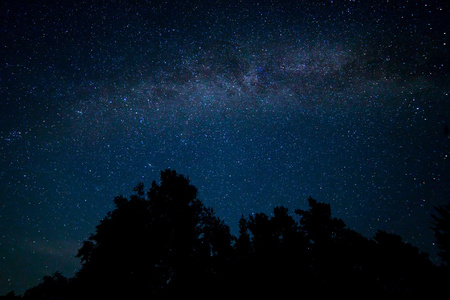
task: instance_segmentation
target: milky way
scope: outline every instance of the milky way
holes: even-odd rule
[[[430,217],[434,206],[446,204],[449,198],[449,137],[445,130],[449,123],[448,36],[449,7],[437,1],[423,1],[395,3],[378,1],[323,1],[303,2],[203,1],[133,2],[113,1],[109,3],[78,1],[74,4],[37,2],[23,5],[8,1],[0,7],[3,21],[1,33],[0,174],[1,193],[0,212],[0,295],[14,289],[20,293],[39,282],[42,277],[58,270],[71,277],[79,266],[76,251],[106,213],[113,208],[113,198],[121,194],[129,196],[137,183],[158,180],[160,170],[171,168],[189,177],[199,191],[199,198],[227,223],[236,235],[239,216],[260,212],[270,213],[276,205],[306,209],[308,196],[330,204],[334,215],[343,219],[349,227],[369,237],[378,229],[399,234],[407,241],[436,257]]]

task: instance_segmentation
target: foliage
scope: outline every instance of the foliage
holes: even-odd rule
[[[343,220],[332,217],[330,205],[308,198],[309,210],[294,210],[297,219],[290,215],[286,207],[275,207],[270,217],[262,212],[239,219],[239,237],[231,236],[229,227],[216,217],[213,210],[204,206],[197,198],[197,190],[188,179],[172,170],[161,171],[161,183],[154,182],[146,194],[142,183],[137,186],[129,200],[122,196],[114,198],[115,208],[101,220],[95,231],[79,250],[77,256],[81,261],[82,266],[75,278],[67,279],[59,273],[44,278],[42,283],[26,292],[23,299],[53,299],[110,298],[114,299],[169,298],[193,296],[203,298],[219,295],[226,297],[244,296],[259,297],[287,297],[297,294],[304,296],[359,296],[369,293],[374,296],[398,295],[407,296],[428,295],[442,293],[450,277],[447,271],[432,264],[426,255],[411,245],[402,241],[400,236],[379,230],[371,240],[348,228]],[[448,262],[448,207],[438,209],[440,216],[433,216],[438,242],[441,247],[443,261]],[[2,298],[9,299],[21,298],[11,293]]]

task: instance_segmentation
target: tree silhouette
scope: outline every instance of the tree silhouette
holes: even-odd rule
[[[374,238],[376,245],[376,251],[374,259],[376,263],[376,269],[372,270],[382,292],[386,294],[425,293],[422,287],[426,285],[429,290],[429,284],[426,284],[430,278],[432,270],[432,266],[427,254],[419,251],[419,249],[408,243],[403,242],[400,236],[378,230]]]
[[[115,198],[116,209],[111,212],[100,222],[95,233],[83,245],[77,255],[82,260],[82,267],[77,275],[78,283],[82,289],[103,297],[121,295],[125,297],[160,296],[179,287],[191,288],[195,281],[206,278],[211,275],[211,265],[214,260],[227,255],[231,248],[231,237],[228,226],[215,217],[212,209],[205,208],[197,198],[197,190],[186,178],[172,170],[161,171],[161,184],[154,181],[145,199],[143,183],[139,185],[133,190],[137,193],[128,200],[122,196]]]
[[[370,242],[359,234],[347,228],[345,223],[340,219],[332,217],[331,208],[329,204],[321,203],[310,197],[308,200],[309,208],[307,211],[298,209],[294,211],[300,218],[301,229],[308,240],[310,244],[309,250],[310,258],[310,263],[313,280],[312,285],[316,295],[328,296],[332,293],[337,294],[355,295],[366,289],[373,289],[369,282],[365,277],[365,271],[367,267],[367,254],[370,249]]]
[[[442,295],[450,279],[448,270],[433,265],[426,255],[397,235],[378,230],[372,240],[347,227],[343,221],[332,216],[330,205],[319,202],[310,197],[308,210],[295,210],[295,219],[285,207],[275,207],[272,214],[256,213],[239,220],[239,237],[233,237],[227,225],[215,216],[213,209],[205,207],[197,197],[197,190],[188,179],[172,170],[161,171],[160,183],[153,182],[149,190],[145,192],[143,183],[138,184],[129,200],[121,195],[114,199],[115,209],[107,214],[100,222],[95,231],[77,252],[83,266],[73,279],[67,279],[59,273],[44,277],[43,282],[25,293],[23,299],[69,299],[92,298],[110,299],[175,298],[187,297],[206,298],[219,294],[223,297],[269,297],[282,298],[294,295],[321,297],[326,296],[344,296],[354,297],[369,294],[375,296],[421,296]],[[437,208],[438,216],[433,215],[435,229],[443,260],[448,265],[449,206]],[[11,293],[2,299],[16,299],[20,298]]]
[[[340,238],[343,231],[346,225],[341,219],[332,218],[330,205],[328,204],[318,202],[310,197],[308,201],[310,207],[309,211],[300,210],[298,209],[294,212],[301,217],[301,225],[307,236],[314,246],[315,248],[320,249],[325,248]]]
[[[307,256],[308,243],[303,233],[299,229],[298,223],[288,213],[288,209],[283,207],[275,207],[271,217],[263,213],[251,214],[247,220],[242,216],[239,222],[239,235],[235,244],[235,286],[241,295],[256,297],[287,297],[293,292],[292,288],[304,283],[308,276],[308,260]]]
[[[239,221],[239,235],[238,239],[236,239],[235,247],[236,255],[238,258],[245,258],[251,251],[251,245],[250,236],[248,232],[248,223],[246,219],[245,219],[243,215],[241,215],[241,217]]]
[[[68,297],[69,280],[60,273],[56,272],[51,276],[44,276],[43,282],[32,288],[26,291],[23,298],[25,299],[48,300],[53,300],[64,299]]]

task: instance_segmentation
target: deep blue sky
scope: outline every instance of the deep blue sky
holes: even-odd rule
[[[128,196],[139,181],[149,186],[163,168],[171,168],[189,177],[199,191],[199,198],[230,226],[235,235],[239,216],[259,212],[270,213],[276,205],[306,209],[308,196],[330,204],[334,216],[342,218],[348,226],[371,238],[378,228],[396,234],[436,258],[430,215],[434,206],[448,203],[450,191],[449,164],[450,139],[445,129],[450,124],[449,47],[449,6],[443,1],[290,1],[172,1],[6,1],[0,3],[0,77],[0,295],[14,289],[19,294],[38,283],[42,276],[59,271],[70,278],[80,265],[74,254],[104,215],[113,208],[113,197],[122,194]]]

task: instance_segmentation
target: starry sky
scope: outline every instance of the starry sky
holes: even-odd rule
[[[306,209],[308,196],[330,204],[334,216],[342,218],[349,227],[371,238],[378,228],[394,233],[436,258],[430,215],[436,205],[447,204],[450,197],[450,139],[447,128],[450,123],[449,36],[450,6],[446,1],[321,0],[317,1],[120,1],[25,1],[3,0],[0,7],[0,296],[14,289],[19,294],[40,282],[42,277],[60,271],[67,277],[72,277],[81,264],[75,257],[77,250],[113,205],[114,196],[132,194],[132,188],[142,181],[149,187],[152,181],[159,179],[160,170],[170,168],[189,177],[198,190],[198,197],[229,225],[236,235],[239,216],[262,212],[270,214],[275,206]]]

